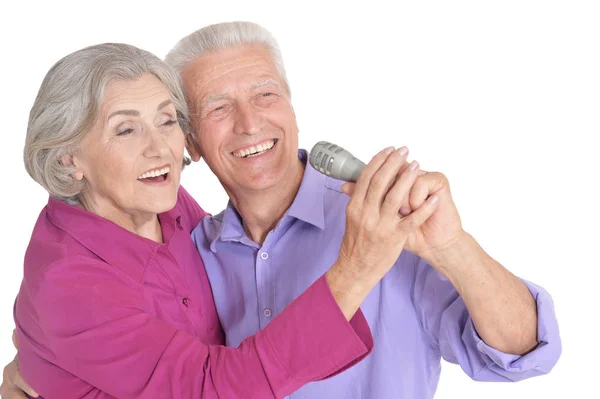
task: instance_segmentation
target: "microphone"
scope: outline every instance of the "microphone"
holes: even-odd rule
[[[321,173],[336,179],[351,182],[356,182],[365,166],[365,163],[354,157],[351,153],[339,146],[325,141],[321,141],[314,145],[310,153],[309,162],[312,167]]]

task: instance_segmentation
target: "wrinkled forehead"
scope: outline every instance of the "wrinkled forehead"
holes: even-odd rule
[[[285,82],[278,70],[270,52],[261,46],[255,47],[241,47],[214,51],[199,57],[184,70],[182,77],[186,96],[190,104],[198,105],[208,96],[219,96],[241,91],[247,91],[270,85],[281,88],[285,88]]]

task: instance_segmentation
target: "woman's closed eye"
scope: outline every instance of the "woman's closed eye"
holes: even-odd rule
[[[119,129],[117,135],[120,136],[127,135],[133,133],[134,129],[132,128],[128,128],[124,129]]]

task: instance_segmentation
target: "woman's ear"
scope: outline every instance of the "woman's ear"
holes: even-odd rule
[[[187,151],[191,158],[194,162],[198,162],[200,160],[201,156],[200,147],[199,149],[199,144],[195,136],[194,136],[193,133],[186,135],[186,141],[185,139],[186,147]]]
[[[82,171],[78,168],[77,167],[76,162],[73,155],[69,154],[63,154],[60,158],[60,163],[64,166],[71,166],[76,168],[76,170],[75,171],[71,173],[71,177],[75,180],[79,181],[83,180],[84,176],[83,171]]]

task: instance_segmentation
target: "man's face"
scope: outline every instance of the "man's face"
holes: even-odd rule
[[[203,55],[185,69],[183,73],[183,82],[190,109],[194,136],[187,141],[188,150],[195,161],[203,157],[210,168],[217,176],[227,191],[235,193],[268,189],[297,175],[301,166],[298,160],[298,128],[285,81],[279,73],[268,50],[261,46],[240,46]]]

